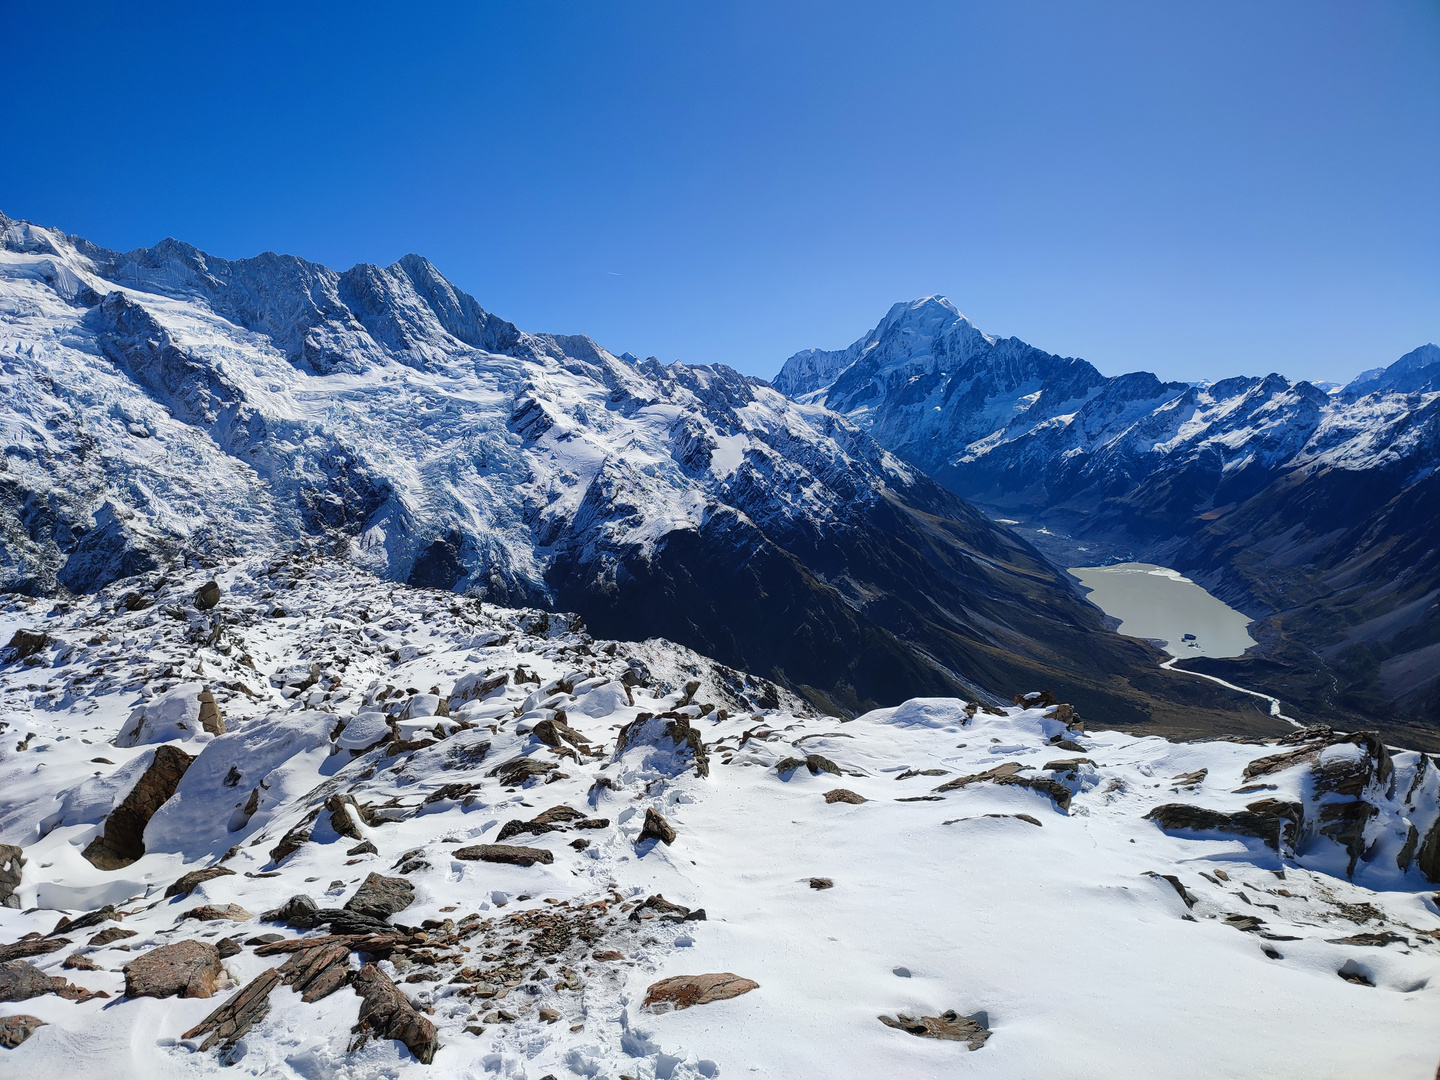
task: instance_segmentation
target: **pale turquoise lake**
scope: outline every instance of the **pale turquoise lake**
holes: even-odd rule
[[[1069,568],[1069,572],[1089,591],[1089,599],[1108,615],[1122,620],[1117,632],[1136,637],[1160,640],[1172,656],[1238,657],[1256,643],[1247,630],[1250,619],[1207,592],[1204,588],[1170,568],[1144,563],[1123,563],[1110,566]]]

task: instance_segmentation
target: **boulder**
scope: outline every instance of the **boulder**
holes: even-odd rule
[[[284,982],[300,994],[303,1002],[313,1002],[326,997],[350,982],[353,974],[349,966],[350,942],[331,941],[296,950],[278,971]]]
[[[44,1021],[27,1014],[16,1014],[0,1018],[0,1048],[12,1049],[22,1044],[40,1027],[45,1025]]]
[[[81,854],[100,870],[113,870],[129,865],[146,854],[143,839],[145,828],[154,814],[174,793],[186,771],[195,759],[174,746],[162,745],[157,747],[150,765],[121,803],[106,819],[103,833],[89,844]]]
[[[138,932],[120,927],[110,927],[101,931],[89,939],[87,946],[92,947],[102,947],[127,938],[136,936]]]
[[[56,951],[71,943],[71,939],[62,937],[42,937],[37,934],[8,945],[0,945],[0,963],[32,956],[49,954]]]
[[[212,692],[208,688],[203,690],[197,695],[199,723],[204,731],[213,735],[222,735],[226,733],[224,721]]]
[[[840,802],[858,805],[867,801],[864,797],[848,789],[838,788],[826,792],[824,797],[827,804]]]
[[[314,917],[318,909],[316,902],[306,894],[295,894],[278,908],[263,912],[261,921],[282,922],[296,929],[309,929],[314,927],[315,923]]]
[[[451,854],[454,858],[470,861],[481,861],[529,867],[536,863],[551,864],[554,860],[553,853],[547,850],[530,847],[499,844],[482,844],[458,848]]]
[[[1049,796],[1060,810],[1068,812],[1072,796],[1069,789],[1050,777],[1029,777],[1021,774],[1029,767],[1016,762],[1007,762],[980,773],[958,777],[934,789],[937,794],[960,789],[977,782],[989,782],[1004,786],[1016,786],[1032,789]]]
[[[126,997],[148,996],[160,998],[174,996],[207,998],[213,996],[221,971],[220,957],[214,945],[194,940],[185,940],[150,950],[125,965],[123,969],[126,981]]]
[[[405,996],[379,968],[371,963],[365,965],[356,975],[353,981],[355,992],[362,997],[358,1022],[353,1030],[402,1042],[421,1063],[429,1064],[440,1046],[434,1024],[417,1011]]]
[[[16,892],[20,885],[22,877],[22,869],[24,862],[22,848],[12,845],[0,844],[0,906],[15,908],[19,908],[20,902]]]
[[[657,840],[668,846],[672,845],[677,835],[676,831],[664,817],[652,808],[647,808],[642,829],[637,839],[637,844],[652,839]]]
[[[414,900],[414,886],[404,878],[384,876],[371,872],[344,906],[345,911],[375,919],[383,920],[409,906]]]
[[[218,604],[221,597],[221,591],[216,581],[210,580],[198,588],[193,595],[193,603],[198,610],[205,611],[213,609]]]
[[[813,877],[809,879],[809,886],[815,890],[824,890],[833,888],[834,884],[833,879],[822,877]]]
[[[920,1037],[965,1042],[972,1051],[981,1049],[992,1033],[978,1021],[959,1016],[954,1010],[948,1010],[937,1017],[912,1017],[901,1014],[894,1018],[882,1015],[877,1018],[886,1025]]]
[[[533,779],[556,770],[555,764],[528,757],[522,757],[493,768],[488,775],[499,778],[504,787],[518,787]]]
[[[683,1009],[736,997],[759,988],[758,982],[728,972],[694,975],[681,975],[663,979],[649,986],[642,1007],[652,1012],[663,1012]]]
[[[704,777],[709,776],[709,758],[700,732],[691,726],[690,718],[670,713],[658,717],[647,713],[640,713],[635,720],[623,726],[617,736],[614,759],[618,760],[626,751],[639,746],[652,746],[659,754],[652,754],[648,763],[674,774],[685,770],[687,761],[693,765],[697,776]]]
[[[54,990],[54,980],[38,968],[23,960],[16,959],[0,963],[0,1002],[18,1002],[49,993]]]
[[[203,883],[221,877],[235,875],[233,870],[218,865],[189,872],[168,886],[164,894],[165,899],[176,896],[186,897],[196,888]]]
[[[12,663],[26,659],[37,654],[50,644],[50,637],[45,633],[21,628],[15,631],[4,650],[0,654],[0,663]]]

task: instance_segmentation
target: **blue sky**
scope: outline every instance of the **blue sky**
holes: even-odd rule
[[[609,348],[772,375],[793,350],[848,345],[898,300],[944,292],[982,328],[1090,360],[1108,374],[1141,367],[1188,380],[1276,370],[1295,377],[1342,380],[1440,336],[1440,4],[1436,0],[1184,2],[821,3],[545,0],[508,4],[293,3],[0,4],[6,134],[0,210],[128,250],[172,235],[229,258],[277,249],[341,267],[421,252],[488,308],[528,329],[588,333]]]

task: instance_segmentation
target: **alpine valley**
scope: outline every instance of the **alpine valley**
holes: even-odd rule
[[[1331,392],[1274,374],[1202,384],[1167,383],[1144,371],[1105,378],[1085,360],[1052,355],[1017,339],[985,335],[942,296],[894,305],[877,327],[843,351],[803,351],[787,360],[774,385],[800,401],[822,403],[845,415],[897,456],[1016,528],[1058,563],[1072,566],[1133,559],[1175,567],[1253,619],[1258,647],[1239,660],[1188,660],[1183,666],[1268,692],[1309,717],[1352,726],[1376,726],[1432,749],[1440,740],[1440,394],[1440,347],[1430,343]]]
[[[36,224],[0,219],[0,1076],[48,1080],[247,1076],[295,1080],[454,1077],[466,1080],[1037,1077],[1431,1080],[1440,1051],[1440,774],[1433,761],[1434,541],[1435,349],[1423,350],[1332,395],[1271,376],[1193,388],[1122,376],[982,335],[942,299],[902,305],[851,350],[793,357],[774,386],[729,370],[615,356],[586,337],[526,333],[486,311],[419,256],[342,272],[274,253],[228,262],[173,240],[124,255]],[[1261,619],[1259,657],[1214,665],[1243,687],[1284,681],[1284,715],[1229,687],[1169,669],[1155,644],[1118,635],[1061,565],[1082,550],[1090,562],[1143,554],[1183,569]]]

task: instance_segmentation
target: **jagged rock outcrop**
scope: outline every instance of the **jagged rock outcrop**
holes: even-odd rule
[[[173,746],[161,745],[156,748],[150,765],[122,802],[106,818],[103,833],[89,844],[82,853],[87,860],[102,870],[114,870],[128,865],[145,855],[144,836],[145,828],[155,813],[174,793],[189,766],[196,759]]]

